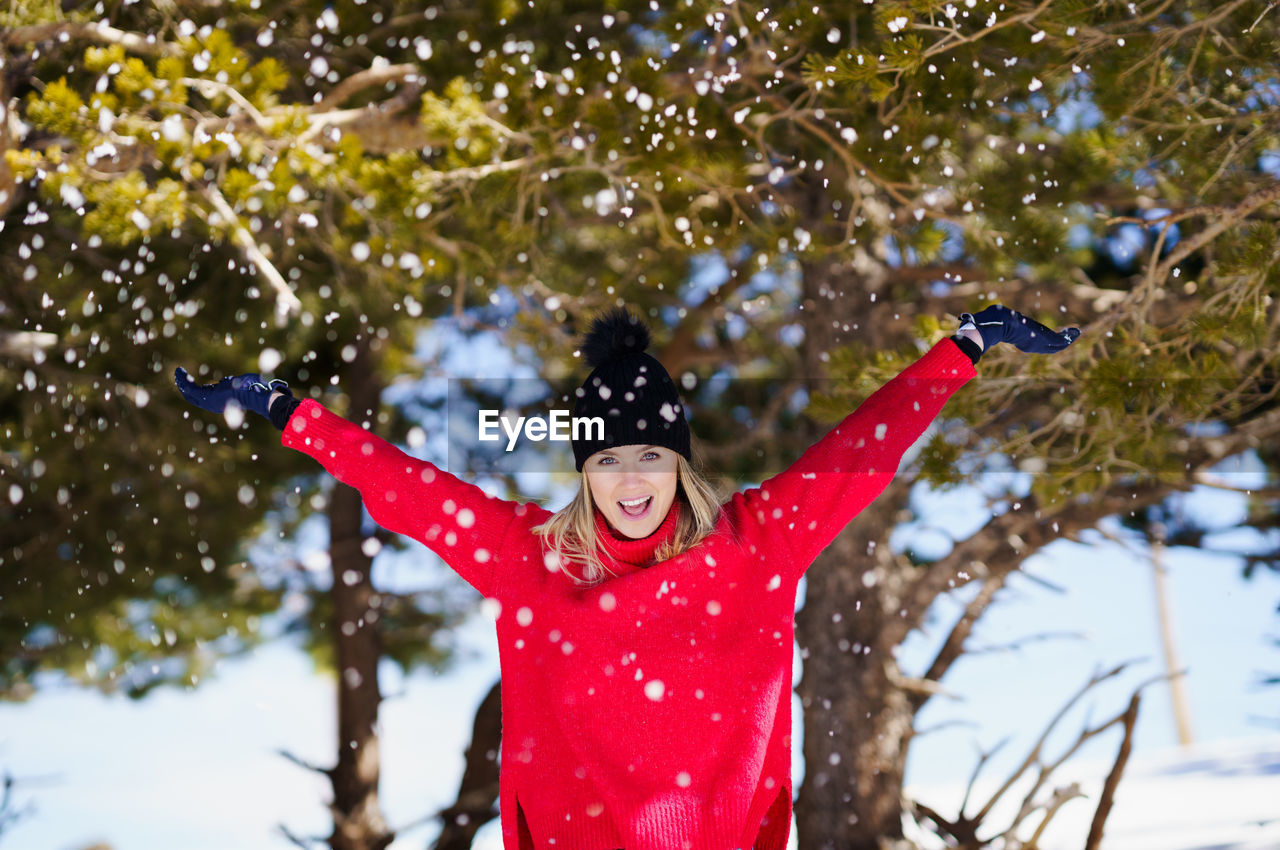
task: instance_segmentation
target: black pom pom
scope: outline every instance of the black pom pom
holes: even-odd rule
[[[649,330],[641,321],[624,308],[615,308],[594,320],[580,348],[585,361],[593,369],[608,360],[621,355],[645,352],[651,341]]]

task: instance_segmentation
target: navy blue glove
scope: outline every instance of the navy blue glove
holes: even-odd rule
[[[189,403],[214,413],[222,413],[230,403],[235,402],[242,410],[251,411],[270,419],[269,402],[273,393],[279,392],[291,399],[292,395],[285,380],[275,379],[265,383],[256,372],[225,378],[213,384],[196,385],[182,366],[175,370],[175,382],[182,395]]]
[[[994,305],[975,314],[965,313],[961,315],[961,330],[976,328],[982,339],[984,352],[1000,342],[1010,343],[1022,351],[1032,353],[1053,353],[1065,349],[1080,336],[1080,329],[1072,327],[1059,331],[1055,331],[1003,305]]]

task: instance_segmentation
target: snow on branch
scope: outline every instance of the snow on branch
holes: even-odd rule
[[[120,45],[132,52],[153,56],[179,55],[182,51],[177,46],[157,39],[153,36],[144,37],[97,22],[60,21],[16,27],[0,34],[0,42],[6,47],[18,47],[56,39],[60,41],[80,39]]]
[[[57,344],[58,338],[55,334],[47,332],[17,331],[0,331],[0,355],[11,356],[30,361],[40,362],[43,353]]]

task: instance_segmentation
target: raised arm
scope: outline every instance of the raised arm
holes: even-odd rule
[[[784,471],[749,490],[734,495],[728,507],[740,528],[760,534],[765,546],[790,555],[791,576],[796,578],[863,508],[889,485],[907,449],[920,437],[955,392],[976,375],[974,366],[985,350],[1003,341],[1029,353],[1052,353],[1064,349],[1080,335],[1076,328],[1056,331],[998,304],[975,315],[965,313],[957,336],[942,341],[872,395]]]
[[[880,388],[822,438],[807,449],[791,466],[754,488],[733,495],[727,509],[738,512],[737,525],[759,533],[771,548],[780,547],[790,554],[789,564],[797,577],[869,502],[879,495],[891,481],[905,452],[934,420],[949,397],[975,375],[973,362],[952,339],[941,341],[917,361]]]
[[[221,412],[230,402],[269,418],[282,431],[281,444],[310,455],[340,481],[358,490],[371,517],[383,528],[410,537],[428,546],[478,591],[487,596],[496,595],[496,570],[506,533],[521,507],[515,502],[495,498],[429,462],[412,457],[389,442],[335,414],[313,400],[296,401],[280,382],[264,383],[256,374],[237,376],[209,386],[196,386],[180,368],[174,378],[185,398],[204,409]]]

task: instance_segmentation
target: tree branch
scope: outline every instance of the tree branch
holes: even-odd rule
[[[0,331],[0,356],[11,356],[25,360],[38,362],[37,358],[41,358],[43,354],[58,343],[58,337],[54,333],[30,331]]]
[[[893,619],[886,627],[894,632],[887,639],[895,645],[918,626],[933,600],[954,585],[959,586],[972,580],[959,574],[1000,576],[1019,568],[1026,557],[1059,537],[1093,527],[1104,517],[1158,503],[1173,489],[1186,489],[1190,483],[1178,486],[1159,482],[1126,482],[1094,495],[1090,499],[1071,503],[1054,514],[1052,523],[1045,521],[1041,511],[1034,509],[1034,499],[1024,499],[1024,508],[997,516],[967,540],[958,542],[948,555],[929,566],[904,595],[902,606],[907,616]]]
[[[1084,850],[1098,850],[1102,837],[1104,823],[1111,810],[1114,796],[1131,750],[1132,738],[1140,701],[1140,693],[1135,692],[1132,696],[1128,707],[1123,716],[1124,735],[1114,764],[1105,782],[1091,825]]]
[[[289,842],[303,850],[312,850],[313,847],[321,847],[325,845],[323,839],[317,838],[306,838],[299,836],[291,831],[287,826],[280,824],[279,827],[280,831]]]
[[[376,66],[358,72],[342,80],[328,94],[312,107],[311,113],[323,113],[335,109],[357,92],[367,88],[392,82],[417,79],[418,69],[415,65],[407,64]]]
[[[675,329],[671,338],[658,355],[672,374],[679,374],[690,367],[698,353],[697,335],[718,312],[724,309],[726,301],[736,292],[749,284],[753,278],[746,268],[740,264],[730,270],[729,279],[698,304],[689,308]]]
[[[183,84],[198,89],[204,97],[210,97],[210,92],[217,92],[225,95],[248,114],[258,128],[264,132],[269,130],[269,125],[266,119],[258,109],[235,87],[210,79],[184,77],[179,81]]]
[[[327,777],[331,777],[331,770],[323,768],[306,761],[286,750],[277,750],[278,754],[300,767]]]
[[[1167,278],[1174,266],[1188,256],[1206,245],[1227,229],[1238,223],[1256,210],[1280,199],[1280,186],[1271,186],[1248,196],[1234,207],[1222,212],[1202,231],[1178,243],[1177,247],[1165,258],[1154,271],[1154,275],[1161,280]]]
[[[1004,585],[1008,572],[987,577],[979,593],[967,606],[928,669],[922,678],[927,681],[938,682],[952,665],[964,652],[964,644],[971,632],[973,625],[989,605],[997,591]],[[923,691],[917,691],[909,696],[914,713],[918,712],[933,694]]]
[[[1079,690],[1069,700],[1054,716],[1021,764],[989,799],[975,817],[979,822],[988,816],[998,801],[1017,781],[1027,770],[1040,762],[1040,757],[1049,736],[1072,707],[1087,693],[1099,684],[1121,674],[1129,664],[1127,662],[1118,665],[1105,673],[1095,675]],[[1042,773],[1041,780],[1028,792],[1028,796],[1033,793],[1045,777]]]
[[[280,319],[301,314],[302,304],[253,236],[240,222],[239,218],[215,185],[211,183],[200,184],[200,190],[231,231],[233,242],[239,245],[257,271],[277,293],[276,314]]]
[[[1242,34],[1248,34],[1255,28],[1265,15],[1277,5],[1277,0],[1272,0],[1262,12],[1258,16],[1249,27],[1244,30]]]
[[[956,46],[980,40],[992,32],[1016,24],[1031,22],[1051,5],[1052,0],[1042,0],[1039,6],[1028,12],[1002,19],[998,22],[968,36],[958,35],[958,29],[943,28],[921,24],[913,24],[911,28],[919,30],[935,30],[942,29],[954,37],[945,38],[928,48],[922,56],[926,59],[949,50]]]
[[[1058,759],[1046,763],[1040,759],[1047,739],[1068,711],[1096,686],[1122,672],[1129,665],[1121,664],[1105,673],[1094,675],[1053,717],[1022,763],[976,815],[965,815],[978,776],[986,763],[1008,742],[1007,738],[990,750],[981,754],[972,772],[963,798],[954,819],[945,818],[932,808],[917,801],[911,801],[911,807],[936,824],[938,830],[954,838],[957,846],[968,848],[982,848],[1002,840],[1006,843],[1015,841],[1018,828],[1031,815],[1040,810],[1045,814],[1029,840],[1015,842],[1021,846],[1036,847],[1050,820],[1070,800],[1084,796],[1076,783],[1055,789],[1045,801],[1036,803],[1036,795],[1054,773],[1088,741],[1118,724],[1123,724],[1125,732],[1117,760],[1106,780],[1086,850],[1097,850],[1094,832],[1101,838],[1102,825],[1110,809],[1113,796],[1129,753],[1140,693],[1146,686],[1165,677],[1156,677],[1139,685],[1133,694],[1125,711],[1079,733],[1076,739]],[[1011,821],[995,836],[979,840],[977,833],[985,827],[997,804],[1014,786],[1029,769],[1039,766],[1038,774]]]
[[[1046,632],[1029,635],[1007,643],[976,647],[967,647],[964,653],[967,657],[1020,650],[1029,643],[1038,642],[1043,642],[1056,639],[1066,639],[1085,640],[1086,634],[1079,632],[1058,631],[1060,632]],[[1024,572],[1022,576],[1026,577],[1028,574]]]
[[[97,22],[61,21],[17,27],[0,35],[0,43],[7,47],[23,47],[34,43],[58,39],[67,40],[75,38],[120,45],[129,51],[151,56],[169,56],[180,55],[182,51],[178,46],[152,37],[144,37]]]
[[[453,169],[446,171],[432,171],[421,179],[433,185],[451,181],[460,180],[468,182],[474,182],[496,174],[506,173],[519,170],[533,164],[536,160],[532,155],[516,159],[498,162],[480,166]]]

